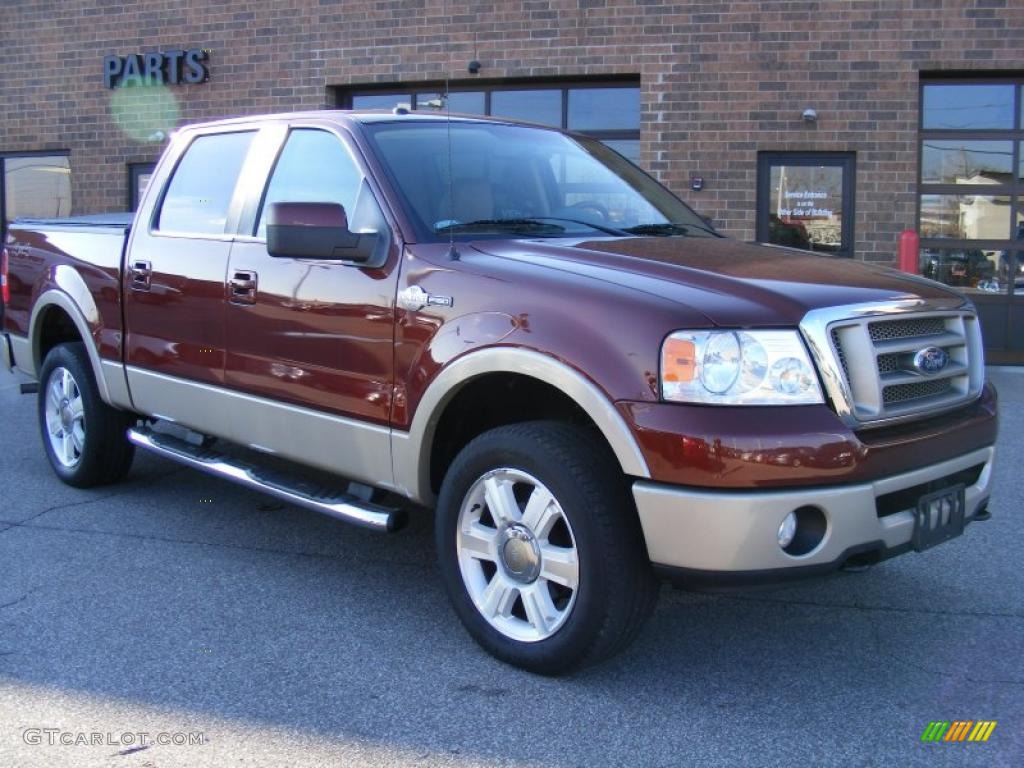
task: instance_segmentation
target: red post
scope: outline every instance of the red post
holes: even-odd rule
[[[911,229],[907,229],[902,231],[899,237],[899,244],[898,267],[901,271],[913,274],[917,274],[919,270],[919,237],[916,231]]]

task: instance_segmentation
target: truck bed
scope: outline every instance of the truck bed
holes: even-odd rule
[[[133,212],[115,212],[114,213],[92,214],[58,218],[18,218],[11,223],[11,228],[47,229],[62,228],[80,228],[99,229],[108,228],[123,231],[131,226],[133,219]]]

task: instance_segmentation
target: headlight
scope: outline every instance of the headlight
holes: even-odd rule
[[[661,359],[661,388],[663,400],[683,402],[735,405],[815,404],[824,402],[815,371],[798,332],[791,330],[766,331],[679,331],[670,335],[663,344]]]

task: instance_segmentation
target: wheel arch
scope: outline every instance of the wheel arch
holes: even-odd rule
[[[79,341],[84,344],[102,401],[111,404],[111,399],[98,350],[87,319],[79,305],[70,295],[55,287],[41,294],[34,304],[29,324],[32,354],[33,373],[38,376],[46,353],[56,344],[71,341]],[[88,307],[98,319],[98,313],[87,291]]]
[[[531,380],[556,390],[583,413],[604,438],[625,475],[650,478],[647,462],[624,419],[604,392],[577,370],[550,356],[535,351],[508,347],[492,347],[472,352],[451,362],[431,382],[416,408],[409,432],[392,432],[392,453],[396,485],[404,494],[421,503],[432,504],[437,498],[432,482],[432,465],[438,429],[450,407],[465,388],[485,377],[500,374]]]

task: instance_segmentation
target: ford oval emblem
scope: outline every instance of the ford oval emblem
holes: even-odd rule
[[[913,359],[913,367],[919,372],[927,375],[936,374],[945,369],[949,362],[949,357],[945,350],[934,346],[930,346],[916,352]]]

